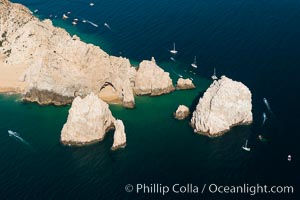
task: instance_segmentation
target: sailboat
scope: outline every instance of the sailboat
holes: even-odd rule
[[[251,149],[252,148],[248,147],[248,141],[247,139],[245,143],[242,147],[242,149],[249,152]]]
[[[218,79],[216,75],[216,69],[214,67],[214,74],[210,77],[214,80],[217,80]]]
[[[179,53],[178,52],[175,47],[175,43],[173,43],[173,49],[169,51],[171,52],[169,53],[175,54]]]
[[[194,58],[194,61],[191,65],[192,67],[197,68],[198,67],[196,61],[196,55]]]

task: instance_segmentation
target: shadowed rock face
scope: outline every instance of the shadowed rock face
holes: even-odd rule
[[[50,20],[39,21],[26,7],[19,4],[10,3],[2,0],[0,6],[0,42],[1,40],[0,54],[6,54],[5,62],[8,64],[20,64],[29,66],[21,79],[26,82],[28,87],[23,98],[28,101],[35,101],[41,104],[50,104],[61,105],[70,103],[77,96],[84,96],[92,92],[96,95],[101,96],[110,103],[110,97],[113,97],[113,102],[117,101],[123,104],[123,106],[132,108],[135,104],[134,99],[134,95],[132,83],[134,83],[137,94],[141,94],[158,95],[167,93],[173,90],[172,82],[167,74],[155,64],[152,70],[144,69],[146,60],[141,63],[138,73],[134,67],[132,67],[128,59],[120,57],[111,56],[96,46],[82,42],[78,36],[70,36],[65,30],[53,26]],[[102,86],[109,82],[113,89],[112,95],[106,90],[104,97],[101,91]],[[139,81],[146,76],[151,83],[150,85],[145,85]]]
[[[222,76],[220,80],[214,81],[204,94],[200,99],[195,111],[193,112],[193,116],[191,120],[191,124],[195,132],[204,134],[210,136],[218,136],[228,131],[232,127],[238,125],[246,124],[250,124],[253,120],[252,113],[252,96],[250,90],[244,85],[240,82],[234,81],[224,76]]]

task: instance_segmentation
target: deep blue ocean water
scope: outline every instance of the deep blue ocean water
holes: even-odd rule
[[[134,65],[144,59],[150,59],[153,55],[161,67],[170,72],[175,81],[180,73],[185,77],[193,77],[198,90],[177,92],[159,97],[140,97],[136,99],[137,108],[133,110],[124,109],[116,105],[110,106],[114,115],[123,120],[126,127],[128,145],[125,149],[114,152],[110,150],[114,134],[110,133],[103,142],[86,147],[76,148],[64,147],[59,142],[60,131],[66,120],[69,107],[39,106],[18,101],[19,96],[0,96],[0,195],[5,199],[200,199],[223,198],[250,199],[270,199],[270,195],[257,196],[237,195],[179,195],[172,196],[127,194],[124,190],[125,184],[150,183],[159,183],[169,185],[176,183],[201,185],[205,183],[234,184],[244,184],[293,185],[297,191],[299,183],[299,131],[298,127],[300,107],[298,102],[300,87],[298,75],[300,63],[300,2],[296,0],[273,1],[261,0],[174,0],[170,1],[160,0],[145,1],[131,0],[95,0],[93,7],[89,6],[90,2],[81,0],[49,1],[43,0],[15,0],[31,8],[40,19],[51,18],[56,26],[64,27],[71,34],[78,34],[82,40],[99,46],[112,55],[128,57]],[[238,127],[221,137],[212,139],[194,134],[187,121],[178,122],[172,118],[172,113],[180,103],[193,107],[210,83],[214,66],[218,75],[223,74],[235,80],[241,81],[249,87],[253,95],[254,125]],[[11,129],[18,132],[31,146],[25,145],[8,136],[7,130]],[[169,51],[174,41],[179,52],[175,58],[177,62],[171,62]],[[88,23],[79,22],[76,27],[71,24],[73,18],[85,19],[99,25],[95,27]],[[247,138],[252,149],[248,154],[240,149]],[[269,113],[262,101],[263,97],[267,98],[274,114]],[[268,119],[264,127],[261,127],[262,112],[267,112]],[[256,138],[261,133],[268,139],[268,143],[261,143]],[[197,56],[198,70],[190,68],[194,56]],[[289,195],[280,195],[271,198],[286,199],[296,197]],[[62,14],[71,12],[69,20],[61,20]],[[287,161],[287,154],[292,154],[292,162]],[[111,30],[103,25],[108,22]]]

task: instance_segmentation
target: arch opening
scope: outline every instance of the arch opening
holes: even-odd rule
[[[100,88],[98,96],[104,101],[108,103],[121,103],[120,95],[118,94],[117,90],[114,85],[110,82],[105,82]]]

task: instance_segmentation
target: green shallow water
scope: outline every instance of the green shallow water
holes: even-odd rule
[[[108,133],[104,141],[86,147],[67,147],[60,144],[60,132],[67,118],[69,107],[42,106],[32,103],[21,103],[18,96],[0,95],[0,198],[8,199],[145,199],[142,195],[127,194],[123,189],[126,184],[146,183],[179,184],[192,183],[198,185],[205,183],[239,184],[243,183],[277,185],[299,185],[298,160],[298,137],[299,105],[296,91],[299,91],[299,80],[290,76],[299,71],[299,0],[280,1],[215,0],[161,1],[146,1],[94,0],[95,5],[92,9],[84,0],[53,1],[43,0],[17,0],[33,10],[39,9],[38,14],[40,19],[48,18],[50,14],[57,15],[56,19],[52,18],[53,24],[66,29],[72,35],[76,33],[83,41],[97,45],[110,54],[128,57],[133,65],[137,66],[140,61],[154,56],[160,66],[170,73],[174,83],[180,74],[186,78],[193,78],[198,89],[187,91],[179,91],[159,97],[136,97],[136,108],[132,110],[125,109],[117,105],[109,105],[114,116],[123,120],[126,128],[127,138],[127,147],[114,152],[110,150],[113,140],[113,132]],[[224,74],[247,85],[253,94],[253,104],[254,124],[250,126],[240,126],[232,129],[229,133],[217,138],[210,138],[195,134],[188,124],[189,120],[179,121],[175,120],[172,114],[180,103],[194,107],[203,91],[208,87],[215,66],[218,74]],[[265,126],[261,128],[261,114],[268,111],[262,101],[263,96],[268,99],[275,116],[269,114]],[[173,196],[148,195],[146,199],[199,199],[197,195]],[[99,29],[88,24],[80,23],[75,27],[70,24],[74,17],[87,19],[99,24]],[[8,136],[8,130],[16,131],[31,145],[29,146]],[[179,52],[174,63],[170,60],[169,51],[174,41]],[[247,138],[252,149],[250,153],[240,150]],[[194,71],[189,64],[197,54],[198,69]],[[71,10],[70,20],[60,20],[61,15]],[[260,133],[269,140],[265,143],[259,142],[256,137]],[[238,199],[253,199],[247,195],[234,195]],[[102,25],[107,21],[113,29],[109,31]],[[293,156],[292,162],[287,162],[286,158],[289,153]],[[266,195],[254,199],[270,199],[270,195]],[[222,196],[217,200],[227,198],[232,200],[232,196]]]

